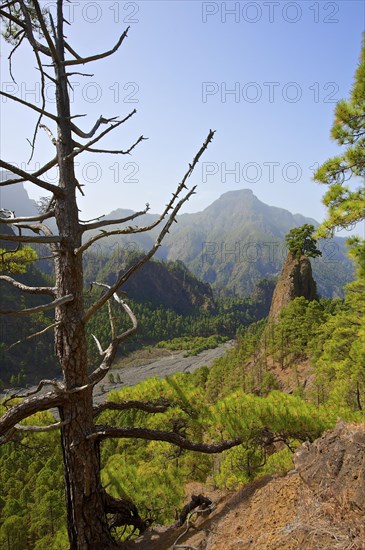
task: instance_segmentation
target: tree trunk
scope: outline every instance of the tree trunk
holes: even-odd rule
[[[72,389],[89,385],[85,326],[83,320],[84,313],[83,290],[83,272],[82,257],[74,253],[81,245],[81,234],[76,197],[77,187],[73,158],[66,158],[73,152],[70,105],[64,66],[60,66],[55,69],[57,84],[57,108],[59,120],[58,128],[57,151],[59,163],[59,187],[65,191],[65,196],[55,198],[55,218],[62,241],[55,257],[55,268],[57,297],[73,294],[73,301],[56,309],[56,321],[60,323],[55,332],[55,348],[62,371],[65,388],[69,391],[66,402],[59,410],[61,420],[66,423],[61,429],[61,438],[63,453],[67,511],[67,519],[70,550],[89,550],[114,549],[120,547],[111,537],[105,510],[104,494],[100,477],[100,466],[99,443],[86,437],[94,432],[92,386],[76,392]],[[64,60],[63,32],[59,14],[58,42],[57,47],[60,58]]]

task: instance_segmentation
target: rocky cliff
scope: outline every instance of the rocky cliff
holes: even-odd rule
[[[295,258],[290,252],[286,258],[274,292],[268,319],[269,322],[276,322],[282,308],[295,298],[302,296],[309,300],[313,300],[317,298],[316,284],[313,278],[311,264],[309,258],[303,256],[299,259]]]

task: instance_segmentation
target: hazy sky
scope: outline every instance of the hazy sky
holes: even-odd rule
[[[264,202],[322,220],[325,210],[320,201],[326,188],[312,181],[311,176],[317,165],[341,150],[330,138],[334,107],[339,99],[348,97],[358,62],[364,25],[364,3],[360,1],[257,1],[223,2],[178,1],[98,2],[78,0],[65,8],[65,14],[72,26],[67,28],[68,40],[79,54],[87,55],[111,48],[125,28],[130,25],[128,38],[117,53],[107,60],[93,63],[81,69],[95,75],[89,78],[73,75],[72,114],[88,114],[78,120],[79,127],[88,131],[100,115],[124,117],[136,107],[137,113],[131,120],[108,136],[99,146],[124,149],[142,134],[148,138],[129,156],[79,155],[78,175],[87,196],[79,200],[84,220],[107,213],[118,207],[138,209],[149,201],[152,212],[160,211],[211,128],[216,130],[216,136],[190,181],[198,186],[198,192],[183,211],[200,211],[228,190],[250,188]],[[30,150],[26,138],[31,138],[36,117],[21,106],[3,100],[1,104],[1,158],[20,165],[28,159]],[[38,76],[30,48],[21,46],[13,57],[13,72],[18,85],[13,84],[9,75],[7,61],[9,45],[1,45],[2,89],[40,104]],[[53,146],[42,131],[39,135],[37,154],[27,169],[32,170],[54,156]],[[48,110],[54,105],[53,87],[50,83],[47,87]],[[45,193],[27,185],[28,193],[35,199]],[[57,176],[54,170],[48,174],[50,182]]]

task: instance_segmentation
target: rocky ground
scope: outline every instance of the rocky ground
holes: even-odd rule
[[[203,492],[215,502],[215,509],[206,517],[199,515],[188,530],[186,524],[182,527],[154,528],[138,541],[129,544],[128,550],[169,550],[181,548],[195,550],[365,550],[365,425],[351,425],[339,424],[335,429],[326,433],[312,444],[305,444],[296,452],[294,460],[295,468],[284,477],[272,478],[268,476],[259,479],[233,494],[224,494],[201,487],[193,487],[194,492]],[[174,545],[178,537],[184,533],[183,537]]]

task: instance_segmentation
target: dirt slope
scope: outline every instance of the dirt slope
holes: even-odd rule
[[[173,546],[178,536],[186,531],[186,527],[155,528],[138,541],[127,547],[133,550],[166,550],[182,548],[193,550],[323,550],[365,550],[365,425],[349,425],[339,424],[335,429],[327,433],[311,445],[305,444],[297,453],[295,461],[297,469],[293,470],[283,477],[272,478],[268,476],[255,481],[236,493],[223,495],[215,491],[204,491],[216,504],[214,509],[206,518],[200,515],[177,546]]]

